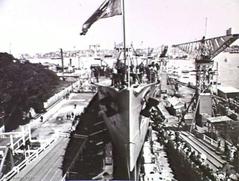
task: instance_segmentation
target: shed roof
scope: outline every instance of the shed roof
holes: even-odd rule
[[[180,99],[176,97],[170,97],[169,96],[168,101],[172,106],[178,106],[180,104],[184,105]]]
[[[229,86],[222,86],[218,87],[218,90],[222,91],[224,93],[239,93],[239,89]]]
[[[226,116],[219,116],[215,117],[211,117],[207,118],[208,122],[213,123],[215,123],[228,122],[232,121],[232,119]]]

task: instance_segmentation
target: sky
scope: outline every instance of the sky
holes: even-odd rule
[[[123,37],[122,28],[122,16],[117,16],[97,21],[89,30],[85,36],[80,36],[81,29],[84,22],[88,19],[104,0],[0,0],[0,52],[10,52],[15,55],[21,53],[40,53],[52,51],[58,51],[60,47],[66,50],[85,49],[91,44],[99,44],[103,48],[113,48],[114,42],[118,43],[122,42]],[[126,32],[126,42],[128,45],[132,43],[136,46],[155,47],[165,44],[169,45],[201,39],[205,34],[207,38],[224,35],[226,30],[231,27],[233,33],[239,33],[239,0],[125,0]]]

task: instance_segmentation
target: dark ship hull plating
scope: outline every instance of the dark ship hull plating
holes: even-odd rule
[[[105,144],[110,141],[113,146],[112,152],[113,152],[113,179],[130,180],[137,180],[138,176],[138,167],[137,162],[147,133],[149,122],[149,118],[141,115],[142,110],[146,107],[147,101],[149,97],[154,97],[153,93],[155,92],[155,84],[148,84],[146,85],[141,85],[136,88],[130,88],[121,90],[117,90],[110,87],[98,86],[98,91],[91,102],[91,107],[87,106],[85,114],[89,116],[90,115],[91,120],[81,120],[75,132],[75,133],[80,134],[79,130],[84,131],[82,125],[88,124],[87,132],[83,133],[93,140],[89,142],[94,142],[95,139],[102,139],[94,143],[97,145],[101,140]],[[96,136],[95,138],[91,137],[93,131],[90,131],[94,126],[94,125],[102,124],[101,130],[107,130]],[[73,156],[74,152],[71,153],[66,150],[65,159],[70,161],[69,157]],[[87,176],[78,179],[89,179],[93,178],[92,175],[83,174]],[[77,147],[77,145],[69,144],[68,147]],[[92,108],[98,115],[93,116]],[[77,164],[86,164],[87,160],[84,162],[80,162]],[[64,174],[67,170],[63,169]],[[100,122],[104,121],[104,125]],[[65,163],[65,168],[68,166]],[[88,152],[86,146],[85,150]],[[94,132],[98,132],[95,129]],[[68,178],[72,180],[72,177]],[[77,168],[72,169],[76,170]],[[64,161],[63,166],[64,168]]]
[[[127,167],[128,163],[127,154],[129,150],[128,144],[129,140],[129,91],[126,89],[120,91],[116,91],[115,89],[107,87],[99,87],[98,95],[101,112],[100,113],[105,123],[110,134],[111,139],[113,143],[114,171],[114,178],[120,179],[124,179],[129,178],[128,168]]]
[[[137,165],[137,161],[145,139],[149,124],[149,118],[142,116],[141,112],[145,106],[148,98],[154,96],[155,84],[150,84],[146,85],[142,85],[136,89],[132,88],[126,89],[120,91],[116,91],[115,89],[107,87],[99,87],[99,99],[101,110],[101,114],[109,131],[114,147],[113,151],[114,155],[114,178],[121,179],[136,179],[138,172]],[[107,99],[112,98],[109,100],[115,100],[112,102],[107,102]]]

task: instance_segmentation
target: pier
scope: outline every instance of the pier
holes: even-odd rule
[[[20,148],[26,144],[26,142],[31,145],[37,143],[41,145],[37,150],[29,147],[25,151],[27,155],[26,155],[25,159],[13,167],[11,171],[5,175],[0,179],[1,181],[10,180],[41,180],[43,177],[47,180],[60,180],[63,176],[61,169],[62,161],[64,155],[64,151],[69,140],[69,134],[71,130],[75,125],[73,122],[74,118],[81,113],[88,104],[88,102],[92,99],[93,93],[71,93],[67,99],[60,99],[57,103],[49,107],[47,112],[42,115],[45,119],[41,122],[40,116],[34,120],[31,121],[28,126],[22,126],[20,129],[21,131],[6,133],[1,133],[1,141],[0,143],[3,150],[3,158],[1,161],[1,168],[4,164],[4,158],[8,151],[4,151],[3,146],[8,144],[12,151],[13,150],[12,154],[21,153],[25,152]],[[67,118],[67,115],[71,115],[71,119]]]

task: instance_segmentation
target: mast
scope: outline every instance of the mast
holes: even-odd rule
[[[60,55],[62,66],[62,73],[64,73],[64,64],[63,51],[61,47],[60,49]]]

